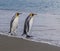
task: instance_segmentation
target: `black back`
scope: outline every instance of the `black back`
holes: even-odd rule
[[[24,26],[23,34],[27,34],[28,31],[29,33],[29,23],[31,18],[32,17],[28,16],[25,21]]]

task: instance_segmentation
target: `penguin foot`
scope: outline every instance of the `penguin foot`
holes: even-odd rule
[[[12,32],[11,35],[13,35]]]
[[[27,35],[26,38],[29,38],[33,36]]]

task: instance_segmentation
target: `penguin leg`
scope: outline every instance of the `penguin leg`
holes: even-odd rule
[[[23,32],[22,36],[24,35],[28,35],[27,34],[26,32]]]
[[[11,27],[9,31],[8,33],[11,33]]]
[[[17,30],[14,31],[14,36],[17,36]]]
[[[11,29],[8,33],[11,35],[13,35],[13,32],[11,32]]]
[[[26,37],[27,38],[33,37],[28,34],[30,34],[30,30],[28,26]]]
[[[13,35],[13,33],[10,34]]]
[[[12,29],[11,28],[11,33],[10,31],[11,35],[14,35],[14,31],[16,30]]]
[[[14,31],[15,32],[11,32],[11,35],[16,36],[16,32]]]
[[[13,32],[8,33],[11,35],[13,35]]]
[[[33,37],[31,36],[27,34],[26,33],[26,38],[28,38]],[[28,31],[28,33],[29,33],[29,32]]]
[[[34,36],[26,35],[26,38],[30,38]]]
[[[14,36],[17,36],[17,32],[18,24],[14,30]]]
[[[29,35],[28,34],[27,32],[23,32],[22,36],[25,35],[26,35],[26,39],[27,38],[33,37]]]
[[[22,36],[27,34],[26,29],[26,28],[25,26],[23,32]]]

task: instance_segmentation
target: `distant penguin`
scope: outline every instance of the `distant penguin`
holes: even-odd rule
[[[22,14],[17,12],[12,18],[11,22],[10,23],[10,29],[9,34],[10,32],[12,36],[14,32],[15,35],[16,34],[16,30],[18,26],[18,23],[19,15]]]
[[[22,37],[25,33],[27,39],[28,38],[32,36],[28,35],[29,32],[31,28],[33,21],[34,16],[33,18],[33,16],[38,14],[30,13],[26,19],[24,25],[24,27]]]

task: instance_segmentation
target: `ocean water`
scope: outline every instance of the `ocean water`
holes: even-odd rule
[[[46,12],[53,13],[51,12],[56,13],[56,12],[60,13],[60,0],[0,0],[0,9],[4,9],[8,10],[6,9],[11,10],[17,10],[27,12],[33,12],[46,13]]]
[[[0,34],[6,35],[11,37],[24,38],[24,39],[36,42],[49,43],[47,44],[54,45],[60,47],[60,0],[36,0],[38,1],[34,0],[0,0]],[[26,18],[30,12],[33,12],[37,14],[38,15],[34,16],[34,19],[33,24],[31,30],[29,34],[33,36],[32,38],[28,39],[23,36],[21,36],[23,31],[24,22]],[[19,25],[17,31],[17,36],[10,36],[8,32],[9,32],[9,28],[11,19],[12,17],[17,11],[20,12],[24,13],[19,16],[20,17],[19,20]]]

